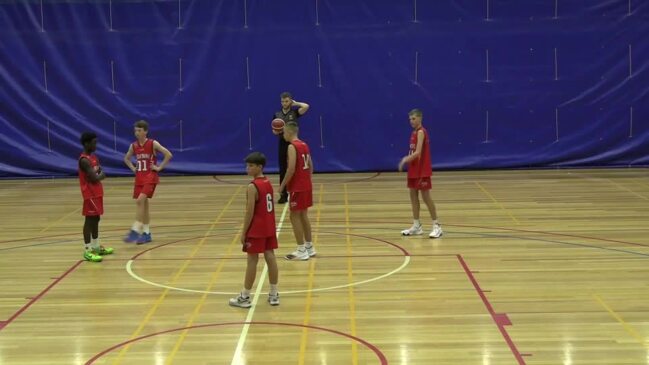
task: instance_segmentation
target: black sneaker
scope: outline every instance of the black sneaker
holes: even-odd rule
[[[280,198],[277,203],[279,204],[283,204],[287,203],[288,199],[288,194],[281,194]]]

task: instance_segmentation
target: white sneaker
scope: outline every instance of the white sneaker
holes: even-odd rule
[[[286,261],[287,260],[298,261],[305,261],[309,259],[309,254],[308,254],[306,249],[302,250],[296,249],[295,251],[285,256]]]
[[[429,238],[438,238],[442,236],[443,234],[443,232],[440,224],[434,224],[433,229],[429,235]]]
[[[242,294],[240,294],[235,298],[231,298],[229,301],[229,305],[232,306],[243,308],[250,308],[252,305],[250,299],[250,297],[245,298],[240,295]]]
[[[414,225],[410,227],[411,228],[401,231],[401,234],[404,236],[420,235],[423,234],[423,230],[421,225]]]
[[[317,254],[313,246],[308,247],[307,245],[306,250],[306,251],[309,257],[313,257]]]
[[[275,294],[277,295],[273,295],[269,294],[268,299],[268,303],[272,306],[278,306],[280,303],[279,297],[279,293]]]

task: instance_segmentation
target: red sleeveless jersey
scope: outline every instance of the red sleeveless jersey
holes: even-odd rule
[[[413,154],[416,150],[418,133],[419,130],[423,131],[424,137],[421,153],[419,157],[411,161],[408,166],[408,178],[413,178],[430,177],[432,174],[432,168],[430,148],[429,137],[426,129],[423,126],[413,131],[410,138],[410,147],[409,154]]]
[[[308,145],[304,142],[298,139],[297,139],[290,143],[294,146],[296,153],[296,165],[294,174],[288,184],[287,189],[290,192],[312,191],[311,173],[307,162],[310,158],[310,151]]]
[[[103,186],[101,182],[102,181],[92,182],[88,179],[86,172],[79,168],[78,167],[78,172],[79,180],[82,196],[84,200],[99,197],[103,197]],[[96,168],[100,166],[98,158],[93,154],[87,155],[89,154],[82,153],[79,158],[79,160],[83,158],[88,159],[92,168],[96,170]]]
[[[251,224],[246,234],[246,237],[258,238],[271,237],[276,235],[275,217],[273,195],[273,187],[267,177],[258,177],[251,182],[257,190],[258,195]]]
[[[156,184],[159,182],[159,177],[157,171],[151,170],[151,166],[157,162],[157,161],[153,145],[155,140],[148,139],[141,145],[137,140],[132,144],[134,156],[135,156],[137,160],[135,165],[136,171],[135,185]]]

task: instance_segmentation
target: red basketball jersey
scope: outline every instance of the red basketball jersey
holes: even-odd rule
[[[257,190],[258,195],[251,224],[246,234],[246,237],[259,238],[275,236],[276,232],[273,193],[273,187],[267,177],[258,177],[251,182]]]
[[[308,145],[304,142],[298,139],[297,139],[290,143],[295,147],[296,153],[296,162],[295,171],[286,189],[290,192],[312,191],[311,173],[307,163],[310,159],[310,151]]]
[[[424,137],[420,156],[409,163],[408,170],[408,178],[430,177],[432,174],[432,168],[430,148],[429,137],[426,129],[423,126],[413,131],[410,138],[410,149],[409,154],[413,154],[415,152],[418,140],[417,139],[419,130],[423,131]]]
[[[78,172],[79,180],[82,196],[84,200],[103,196],[103,186],[101,182],[102,181],[92,182],[88,179],[86,172],[79,168],[78,167]],[[87,155],[89,154],[82,153],[79,158],[79,160],[83,158],[88,159],[93,170],[100,166],[98,158],[93,154]]]
[[[153,145],[155,140],[148,139],[141,145],[137,140],[132,144],[134,156],[136,157],[136,172],[135,185],[156,184],[159,182],[158,172],[150,169],[152,165],[156,164],[157,160]]]

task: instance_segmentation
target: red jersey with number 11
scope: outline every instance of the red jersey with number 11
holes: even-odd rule
[[[308,163],[311,159],[309,146],[306,143],[298,139],[291,142],[296,151],[296,158],[294,174],[287,185],[287,190],[290,192],[294,192],[311,191],[312,189],[311,172]]]
[[[133,153],[137,160],[135,165],[136,171],[135,185],[155,184],[159,183],[159,177],[157,172],[151,169],[152,165],[156,164],[157,161],[153,145],[155,140],[148,139],[141,145],[137,140],[132,144],[133,148]]]
[[[260,238],[271,237],[276,235],[275,217],[273,195],[273,187],[266,176],[256,178],[251,182],[257,190],[258,195],[251,224],[246,234],[246,238]]]

